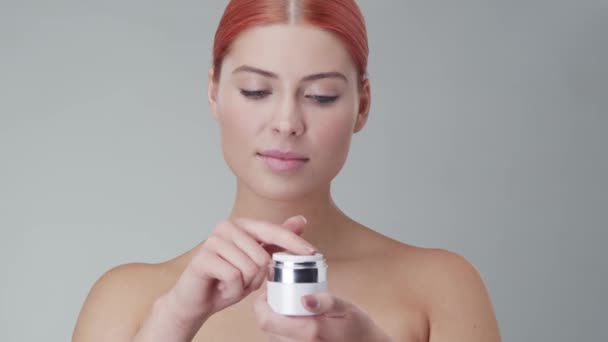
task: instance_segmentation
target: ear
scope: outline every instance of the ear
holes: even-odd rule
[[[208,75],[208,101],[210,110],[215,120],[218,120],[217,107],[218,82],[214,81],[215,72],[214,68],[210,67]]]
[[[368,118],[371,105],[371,92],[369,79],[365,78],[362,82],[361,89],[359,93],[359,108],[356,121],[353,132],[357,133],[362,130],[366,123]]]

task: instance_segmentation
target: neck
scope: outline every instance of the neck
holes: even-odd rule
[[[331,253],[336,250],[335,246],[345,237],[352,221],[336,206],[331,196],[330,186],[313,192],[305,196],[290,200],[275,200],[262,197],[243,184],[237,181],[237,194],[230,215],[230,219],[243,217],[270,222],[276,224],[281,224],[291,216],[302,215],[308,220],[304,232],[301,236],[316,247],[327,257],[331,257]]]

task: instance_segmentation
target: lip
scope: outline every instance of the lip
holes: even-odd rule
[[[291,151],[283,151],[274,149],[272,150],[267,150],[260,153],[258,154],[264,157],[268,157],[277,159],[286,160],[306,160],[310,159],[308,158],[304,155]]]
[[[265,151],[257,154],[265,163],[272,171],[279,172],[286,172],[293,171],[297,170],[301,168],[308,162],[309,158],[301,154],[294,152],[290,151],[270,150]]]

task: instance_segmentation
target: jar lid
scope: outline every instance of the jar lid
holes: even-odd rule
[[[269,266],[268,281],[280,283],[314,283],[327,281],[327,270],[328,266],[322,254],[317,252],[313,255],[298,255],[286,252],[273,253],[272,262]]]
[[[315,262],[322,261],[325,259],[321,253],[316,253],[313,255],[298,255],[286,252],[276,252],[278,253],[273,253],[272,258],[275,261],[286,263],[292,263]]]

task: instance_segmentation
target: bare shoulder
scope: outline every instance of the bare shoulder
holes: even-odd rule
[[[396,242],[392,244],[392,250],[402,266],[400,274],[402,281],[410,284],[424,304],[429,323],[429,341],[477,341],[496,342],[501,340],[498,325],[490,295],[483,280],[482,276],[476,267],[462,255],[449,250],[432,248],[423,248]]]
[[[145,316],[156,299],[170,287],[175,278],[174,272],[165,264],[130,263],[114,267],[101,275],[93,285],[84,302],[74,329],[72,342],[87,341],[129,341],[135,335],[141,321]]]

